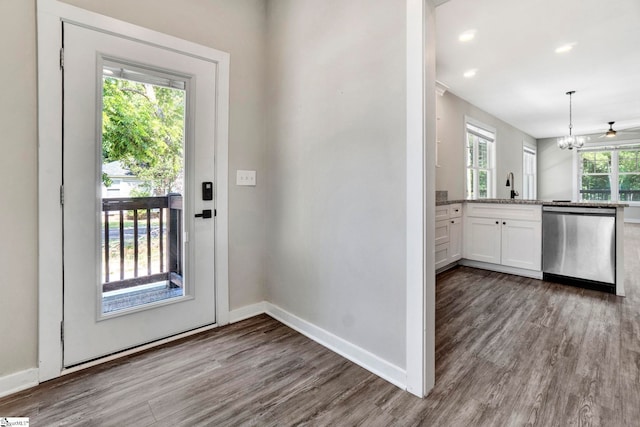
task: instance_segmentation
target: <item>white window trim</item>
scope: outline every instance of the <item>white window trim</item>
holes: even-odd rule
[[[574,192],[574,200],[581,201],[580,190],[582,174],[582,170],[580,162],[580,153],[592,151],[613,151],[612,158],[611,172],[612,190],[616,187],[616,192],[612,191],[611,198],[611,203],[619,203],[619,194],[617,190],[618,182],[618,167],[619,165],[617,151],[622,150],[628,147],[637,147],[640,143],[640,139],[634,139],[632,140],[622,141],[614,143],[603,142],[590,144],[588,147],[584,147],[580,149],[574,150],[573,157],[573,162],[574,180],[573,184]],[[632,207],[640,207],[640,202],[629,201],[623,201],[620,203],[625,203]]]
[[[537,148],[533,146],[529,145],[523,141],[523,170],[522,168],[523,174],[523,184],[522,182],[523,188],[522,187],[523,199],[525,190],[524,185],[524,178],[526,166],[525,156],[525,152],[528,151],[535,156],[534,165],[534,169],[533,192],[533,200],[537,199]]]
[[[487,195],[487,199],[496,198],[497,180],[497,152],[498,136],[497,129],[469,116],[464,115],[463,132],[464,137],[463,142],[464,161],[463,176],[465,198],[468,193],[467,168],[468,161],[467,138],[467,124],[473,125],[493,133],[494,137],[493,145],[494,144],[492,152],[490,153],[491,173],[490,185],[488,186],[489,194]],[[478,150],[473,151],[477,157]]]
[[[38,80],[38,106],[39,156],[38,177],[39,190],[38,239],[39,243],[38,286],[39,297],[38,342],[39,351],[38,374],[40,383],[63,374],[61,331],[63,297],[62,268],[62,212],[59,198],[62,173],[62,87],[59,63],[59,49],[62,44],[61,21],[72,22],[83,26],[121,35],[128,38],[167,48],[218,63],[216,159],[216,263],[216,325],[229,323],[228,240],[228,143],[230,54],[85,10],[56,0],[37,0]]]

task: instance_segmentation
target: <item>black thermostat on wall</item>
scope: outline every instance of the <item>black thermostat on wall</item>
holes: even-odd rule
[[[205,200],[213,200],[213,186],[212,182],[203,182],[202,185],[202,199]]]

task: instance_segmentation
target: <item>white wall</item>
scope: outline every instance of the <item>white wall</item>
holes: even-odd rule
[[[405,54],[405,2],[401,0],[354,0],[347,2],[336,0],[269,0],[268,7],[270,82],[268,91],[269,117],[267,169],[269,173],[268,228],[268,300],[290,312],[363,348],[399,367],[405,367],[405,210],[406,77]]]
[[[0,158],[0,180],[2,184],[2,199],[0,211],[0,269],[2,276],[0,283],[0,312],[2,316],[0,323],[0,341],[2,348],[0,359],[0,378],[8,374],[35,367],[37,362],[37,131],[35,2],[22,0],[2,0],[0,4],[0,55],[2,62],[0,69],[0,81],[4,82],[0,102],[0,141],[2,154]]]
[[[258,174],[258,187],[229,187],[229,273],[231,309],[262,301],[265,296],[265,222],[266,186],[263,181],[265,173],[265,90],[266,84],[265,61],[266,4],[264,0],[185,0],[178,3],[173,0],[114,0],[107,2],[87,0],[67,0],[71,4],[231,53],[229,159],[230,183],[235,183],[235,169],[255,169]],[[0,101],[0,123],[2,151],[0,158],[0,179],[6,184],[3,188],[3,202],[0,217],[2,236],[0,263],[3,279],[0,283],[0,309],[4,318],[0,325],[0,340],[5,346],[0,362],[0,377],[37,366],[37,161],[36,80],[36,20],[34,0],[1,0],[0,5],[0,53],[3,59],[0,76],[5,83]]]
[[[440,166],[436,171],[436,190],[448,190],[449,200],[465,198],[465,128],[464,123],[465,115],[496,128],[496,198],[510,198],[510,189],[505,186],[507,174],[513,171],[515,178],[515,189],[522,195],[522,180],[523,162],[522,158],[523,142],[532,147],[536,147],[536,140],[529,135],[502,121],[448,91],[442,96],[437,97],[438,133],[438,162]]]
[[[574,200],[573,185],[574,180],[573,171],[573,150],[562,150],[557,147],[557,138],[538,139],[537,164],[538,192],[539,199],[544,200]]]

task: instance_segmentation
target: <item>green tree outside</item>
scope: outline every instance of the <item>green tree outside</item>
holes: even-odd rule
[[[146,191],[138,191],[136,195],[141,196],[146,195],[163,196],[169,193],[182,190],[181,176],[183,171],[185,104],[185,91],[127,80],[105,77],[103,83],[102,140],[102,150],[103,162],[119,161],[144,183]],[[109,177],[103,174],[103,182],[107,187],[111,185]]]

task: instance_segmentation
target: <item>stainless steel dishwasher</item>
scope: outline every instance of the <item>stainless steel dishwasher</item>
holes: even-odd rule
[[[566,206],[543,206],[543,276],[544,280],[566,283],[615,293],[616,273],[616,208],[606,208]]]

